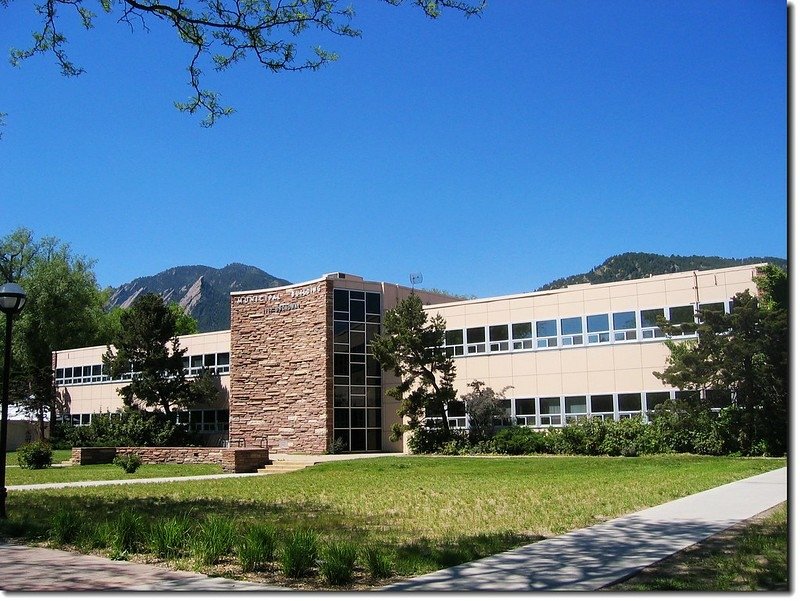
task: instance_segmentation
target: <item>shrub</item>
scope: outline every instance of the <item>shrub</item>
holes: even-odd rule
[[[112,522],[109,534],[110,536],[110,545],[115,558],[121,558],[130,553],[137,551],[141,543],[144,539],[145,522],[142,516],[125,507]]]
[[[201,565],[213,565],[232,550],[236,536],[235,526],[230,519],[218,516],[209,516],[202,525],[192,541],[192,553]]]
[[[247,572],[263,570],[265,564],[274,559],[276,542],[277,537],[274,527],[267,525],[256,525],[247,531],[245,535],[236,546],[237,556],[243,571]]]
[[[346,541],[330,543],[324,547],[321,553],[320,564],[320,572],[323,578],[328,584],[337,585],[344,585],[353,581],[356,560],[358,556],[358,550],[355,544]]]
[[[149,539],[149,548],[156,556],[166,559],[173,559],[183,555],[190,528],[189,521],[187,517],[172,517],[157,522],[150,528]]]
[[[492,443],[493,449],[498,453],[510,455],[527,455],[539,453],[545,453],[550,451],[550,445],[548,439],[549,433],[543,432],[535,431],[527,427],[521,426],[512,426],[501,430],[494,436]]]
[[[73,543],[77,541],[80,535],[82,527],[82,516],[72,510],[61,507],[53,515],[51,519],[51,527],[49,532],[50,538],[55,543],[60,545]]]
[[[135,473],[137,469],[141,466],[142,462],[141,458],[135,454],[124,454],[115,456],[112,463],[121,467],[126,473],[130,474]]]
[[[279,559],[283,573],[287,576],[293,578],[298,578],[307,574],[316,562],[318,551],[318,538],[316,533],[311,530],[298,530],[291,533],[284,542]]]
[[[54,437],[58,445],[66,448],[81,447],[170,446],[187,446],[198,442],[197,435],[188,431],[184,426],[176,424],[168,419],[162,412],[145,412],[133,409],[129,409],[119,414],[95,415],[88,426],[75,427],[70,424],[54,424]]]
[[[605,438],[600,445],[600,453],[612,456],[624,456],[633,457],[644,454],[643,449],[644,445],[640,443],[645,436],[649,426],[639,418],[626,418],[616,422],[609,422],[606,426]]]
[[[376,547],[369,547],[363,550],[363,560],[371,578],[376,579],[388,578],[392,573],[392,563],[388,556]]]
[[[438,428],[427,429],[425,428],[420,428],[413,431],[408,440],[409,448],[413,454],[417,454],[440,453],[445,443],[455,438],[457,434],[453,433],[449,436],[442,430]]]
[[[34,442],[23,444],[17,450],[18,463],[22,468],[33,469],[42,469],[52,466],[52,449],[49,443],[40,440]]]

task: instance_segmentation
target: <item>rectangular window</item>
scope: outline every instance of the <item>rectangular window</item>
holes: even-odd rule
[[[675,396],[676,399],[683,400],[691,402],[696,402],[700,401],[701,396],[700,391],[692,390],[682,390],[680,391],[676,391]]]
[[[484,327],[476,327],[466,329],[467,345],[467,354],[482,353],[486,351],[485,339],[486,341],[486,333]]]
[[[565,399],[565,414],[587,414],[587,404],[585,396],[567,396]]]
[[[366,293],[366,313],[369,314],[380,315],[381,295],[377,293]]]
[[[704,303],[699,305],[699,310],[701,313],[706,311],[710,312],[721,313],[725,313],[725,302],[716,302],[714,303]]]
[[[684,335],[689,335],[693,334],[695,330],[694,309],[691,305],[687,306],[670,307],[668,310],[669,312],[669,320],[672,325],[681,326],[681,333]]]
[[[664,318],[664,313],[663,309],[650,309],[640,311],[640,316],[642,331],[642,338],[644,339],[663,338],[665,335],[659,326],[658,328],[658,318]]]
[[[334,311],[343,312],[349,312],[349,294],[347,290],[339,289],[334,289]]]
[[[550,320],[536,321],[536,332],[537,340],[536,342],[537,348],[551,348],[557,346],[557,323],[555,319]]]
[[[559,397],[541,397],[539,401],[540,417],[542,426],[549,425],[561,425],[561,403]]]
[[[588,334],[587,339],[588,343],[593,344],[607,342],[609,342],[610,336],[608,314],[598,314],[596,315],[591,315],[587,317],[587,330]]]
[[[201,370],[203,366],[203,355],[196,355],[195,356],[191,356],[190,361],[191,362],[190,375],[194,375],[198,374]]]
[[[449,330],[445,332],[445,348],[447,356],[459,356],[464,354],[464,348],[463,344],[464,340],[464,335],[463,330],[459,329],[460,330]]]
[[[609,395],[592,395],[590,398],[590,408],[592,414],[609,414],[613,415],[613,395],[607,394]]]
[[[489,326],[489,331],[490,351],[505,351],[509,350],[508,335],[508,325],[498,325],[494,326]]]
[[[515,399],[516,409],[516,415],[528,416],[535,415],[536,412],[535,407],[535,399],[530,398],[528,399]],[[559,410],[560,413],[560,407]]]
[[[636,316],[634,311],[629,311],[625,312],[618,312],[613,314],[614,340],[617,341],[634,340],[637,338],[636,325]]]
[[[221,374],[224,373],[229,373],[230,369],[230,353],[217,353],[217,372]]]
[[[618,395],[618,402],[619,412],[641,412],[641,393],[623,393]]]
[[[514,350],[532,349],[532,324],[529,322],[518,323],[512,324],[512,346]]]
[[[574,317],[570,318],[565,318],[561,319],[561,341],[564,346],[578,345],[583,344],[583,327],[582,318],[578,317]]]
[[[365,308],[365,302],[361,300],[350,300],[350,310],[349,315],[350,321],[360,322],[364,322],[366,313]]]
[[[646,393],[645,397],[646,403],[646,407],[648,412],[652,412],[656,407],[666,401],[670,399],[670,393],[667,391],[662,391],[660,392],[650,392]]]

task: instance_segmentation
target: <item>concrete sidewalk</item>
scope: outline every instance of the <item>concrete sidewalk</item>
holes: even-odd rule
[[[550,591],[583,591],[596,590],[625,578],[654,563],[779,504],[787,499],[787,468],[777,470],[735,482],[589,527],[493,556],[439,571],[382,588],[387,591],[465,592],[470,591],[515,592]]]

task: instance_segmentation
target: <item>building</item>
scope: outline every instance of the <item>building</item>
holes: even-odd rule
[[[710,308],[729,312],[732,296],[747,289],[755,293],[756,264],[705,271],[683,272],[608,284],[570,286],[562,289],[466,301],[418,290],[428,314],[441,314],[447,322],[446,349],[455,359],[459,394],[469,391],[469,383],[478,379],[497,391],[506,390],[507,421],[539,428],[559,426],[584,417],[618,419],[628,416],[645,416],[666,398],[700,395],[672,390],[652,374],[665,368],[668,352],[656,320],[659,315],[675,323],[694,322],[697,309]],[[272,452],[321,453],[338,438],[349,451],[401,451],[402,445],[389,439],[392,423],[397,422],[397,401],[385,395],[394,375],[383,373],[371,353],[371,340],[380,330],[383,314],[412,292],[409,288],[335,272],[302,284],[231,294],[231,330],[181,337],[181,344],[187,348],[185,368],[190,376],[206,366],[218,372],[222,389],[218,406],[194,409],[178,417],[206,435],[208,443],[235,446],[268,446]],[[88,424],[93,414],[117,411],[122,405],[116,391],[120,384],[104,375],[101,360],[104,346],[55,352],[54,357],[57,390],[74,424]],[[448,417],[454,427],[465,427],[467,418],[455,408]],[[731,401],[728,395],[707,391],[708,398],[719,407]]]

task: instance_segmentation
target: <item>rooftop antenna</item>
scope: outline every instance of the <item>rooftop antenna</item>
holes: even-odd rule
[[[422,273],[412,273],[409,275],[409,279],[411,284],[412,292],[414,291],[414,286],[417,284],[421,283],[423,281],[423,277]]]

